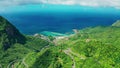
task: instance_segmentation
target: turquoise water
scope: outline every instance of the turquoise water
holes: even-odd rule
[[[39,34],[41,34],[47,36],[51,36],[55,37],[60,36],[69,36],[71,34],[65,34],[54,32],[44,31]]]

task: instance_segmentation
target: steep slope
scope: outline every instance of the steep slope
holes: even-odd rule
[[[44,47],[50,44],[49,43],[47,40],[41,39],[41,37],[27,36],[26,34],[25,36],[20,33],[19,30],[15,29],[17,28],[15,27],[11,24],[4,18],[0,16],[0,68],[13,68],[15,63],[20,61],[24,60],[24,57],[28,54],[32,52],[38,53],[36,52],[38,52]],[[17,66],[16,68],[18,68]]]
[[[120,20],[117,20],[116,22],[111,25],[115,27],[120,27]]]
[[[4,18],[1,16],[0,17],[0,39],[1,43],[0,41],[1,46],[0,44],[0,49],[6,50],[7,49],[12,45],[16,43],[24,44],[26,42],[26,38],[16,29],[13,25],[8,22],[10,21],[8,21]]]
[[[15,68],[28,68],[26,67],[31,68],[71,68],[73,63],[71,58],[65,54],[65,53],[61,51],[59,46],[55,47],[57,46],[49,46],[44,48],[39,52],[37,53],[33,52],[28,54],[25,58],[23,58],[25,59],[20,62],[15,63]]]

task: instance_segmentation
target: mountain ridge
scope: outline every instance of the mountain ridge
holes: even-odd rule
[[[111,25],[114,27],[120,27],[120,20],[118,20]]]
[[[24,44],[26,39],[19,31],[16,27],[15,27],[7,20],[1,16],[0,17],[0,34],[1,38],[0,38],[2,42],[3,46],[4,51],[5,50],[9,48],[10,47],[12,46],[10,45],[14,45],[12,44],[17,43]]]

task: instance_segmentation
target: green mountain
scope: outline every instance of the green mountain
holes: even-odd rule
[[[9,41],[9,43],[12,43],[9,48],[6,49],[8,50],[1,50],[0,53],[0,67],[3,68],[119,68],[120,66],[120,36],[119,38],[120,32],[120,28],[114,27],[113,26],[103,27],[102,26],[91,28],[87,28],[77,31],[77,33],[75,34],[73,34],[68,37],[69,36],[64,36],[64,38],[57,37],[57,38],[51,41],[50,42],[49,38],[41,36],[42,35],[28,36],[27,35],[23,36],[15,27],[12,26],[15,32],[17,31],[18,36],[20,36],[19,39],[25,39],[25,41],[24,40],[20,40],[25,42],[24,43],[19,42],[15,41]],[[5,29],[5,27],[0,27],[1,29]],[[5,32],[6,35],[9,35],[9,33]],[[17,39],[16,37],[14,38],[14,37],[10,39]],[[5,44],[0,44],[0,46],[3,46]],[[1,35],[0,37],[6,37],[2,35]],[[5,33],[1,31],[0,31],[1,33]],[[5,21],[1,21],[2,23]],[[3,17],[2,19],[4,19]],[[9,24],[8,22],[7,24]],[[23,37],[25,38],[22,38]]]
[[[16,43],[19,43],[24,44],[26,41],[26,39],[17,29],[4,18],[0,16],[0,42],[1,40],[0,44],[3,46],[0,46],[0,49],[6,50],[7,49],[10,47],[12,47],[10,46]]]
[[[111,25],[115,27],[120,27],[120,20],[117,20],[116,22]]]
[[[29,36],[25,35],[27,36],[22,35],[16,28],[17,27],[15,27],[8,21],[4,18],[0,16],[0,68],[7,68],[12,67],[12,66],[16,60],[17,63],[17,61],[21,61],[28,53],[34,52],[38,52],[44,47],[50,44],[49,43],[49,42],[43,39],[37,37]]]

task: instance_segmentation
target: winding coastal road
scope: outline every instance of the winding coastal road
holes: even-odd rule
[[[75,68],[75,63],[76,65],[74,58],[71,54],[70,51],[72,50],[68,49],[63,51],[65,52],[64,53],[71,57],[72,61],[73,61],[72,68]]]
[[[19,60],[17,59],[13,61],[8,64],[7,68],[14,68],[14,63]],[[24,68],[29,68],[28,64],[26,64],[25,59],[24,57],[21,61],[22,61],[22,64],[26,67]],[[49,47],[49,45],[48,45],[44,47],[39,51],[45,50],[44,49]],[[0,63],[0,68],[2,68],[2,65]]]
[[[25,62],[25,57],[22,61],[23,65],[24,63],[25,68],[28,68],[28,66]]]
[[[24,64],[25,68],[29,68],[28,64],[25,63],[25,58],[23,58],[22,63]],[[49,47],[49,45],[48,45],[44,47],[39,51],[45,50],[44,49]]]
[[[8,64],[7,68],[14,68],[14,63],[19,60],[17,60],[17,59],[13,61]]]
[[[2,65],[0,63],[0,68],[2,68]]]
[[[71,57],[72,61],[73,61],[72,68],[76,68],[75,65],[76,63],[74,57],[75,56],[78,57],[80,59],[85,60],[86,58],[78,54],[73,52],[69,47],[68,49],[64,50],[64,53],[69,56]],[[74,55],[74,56],[73,56],[73,55]]]

